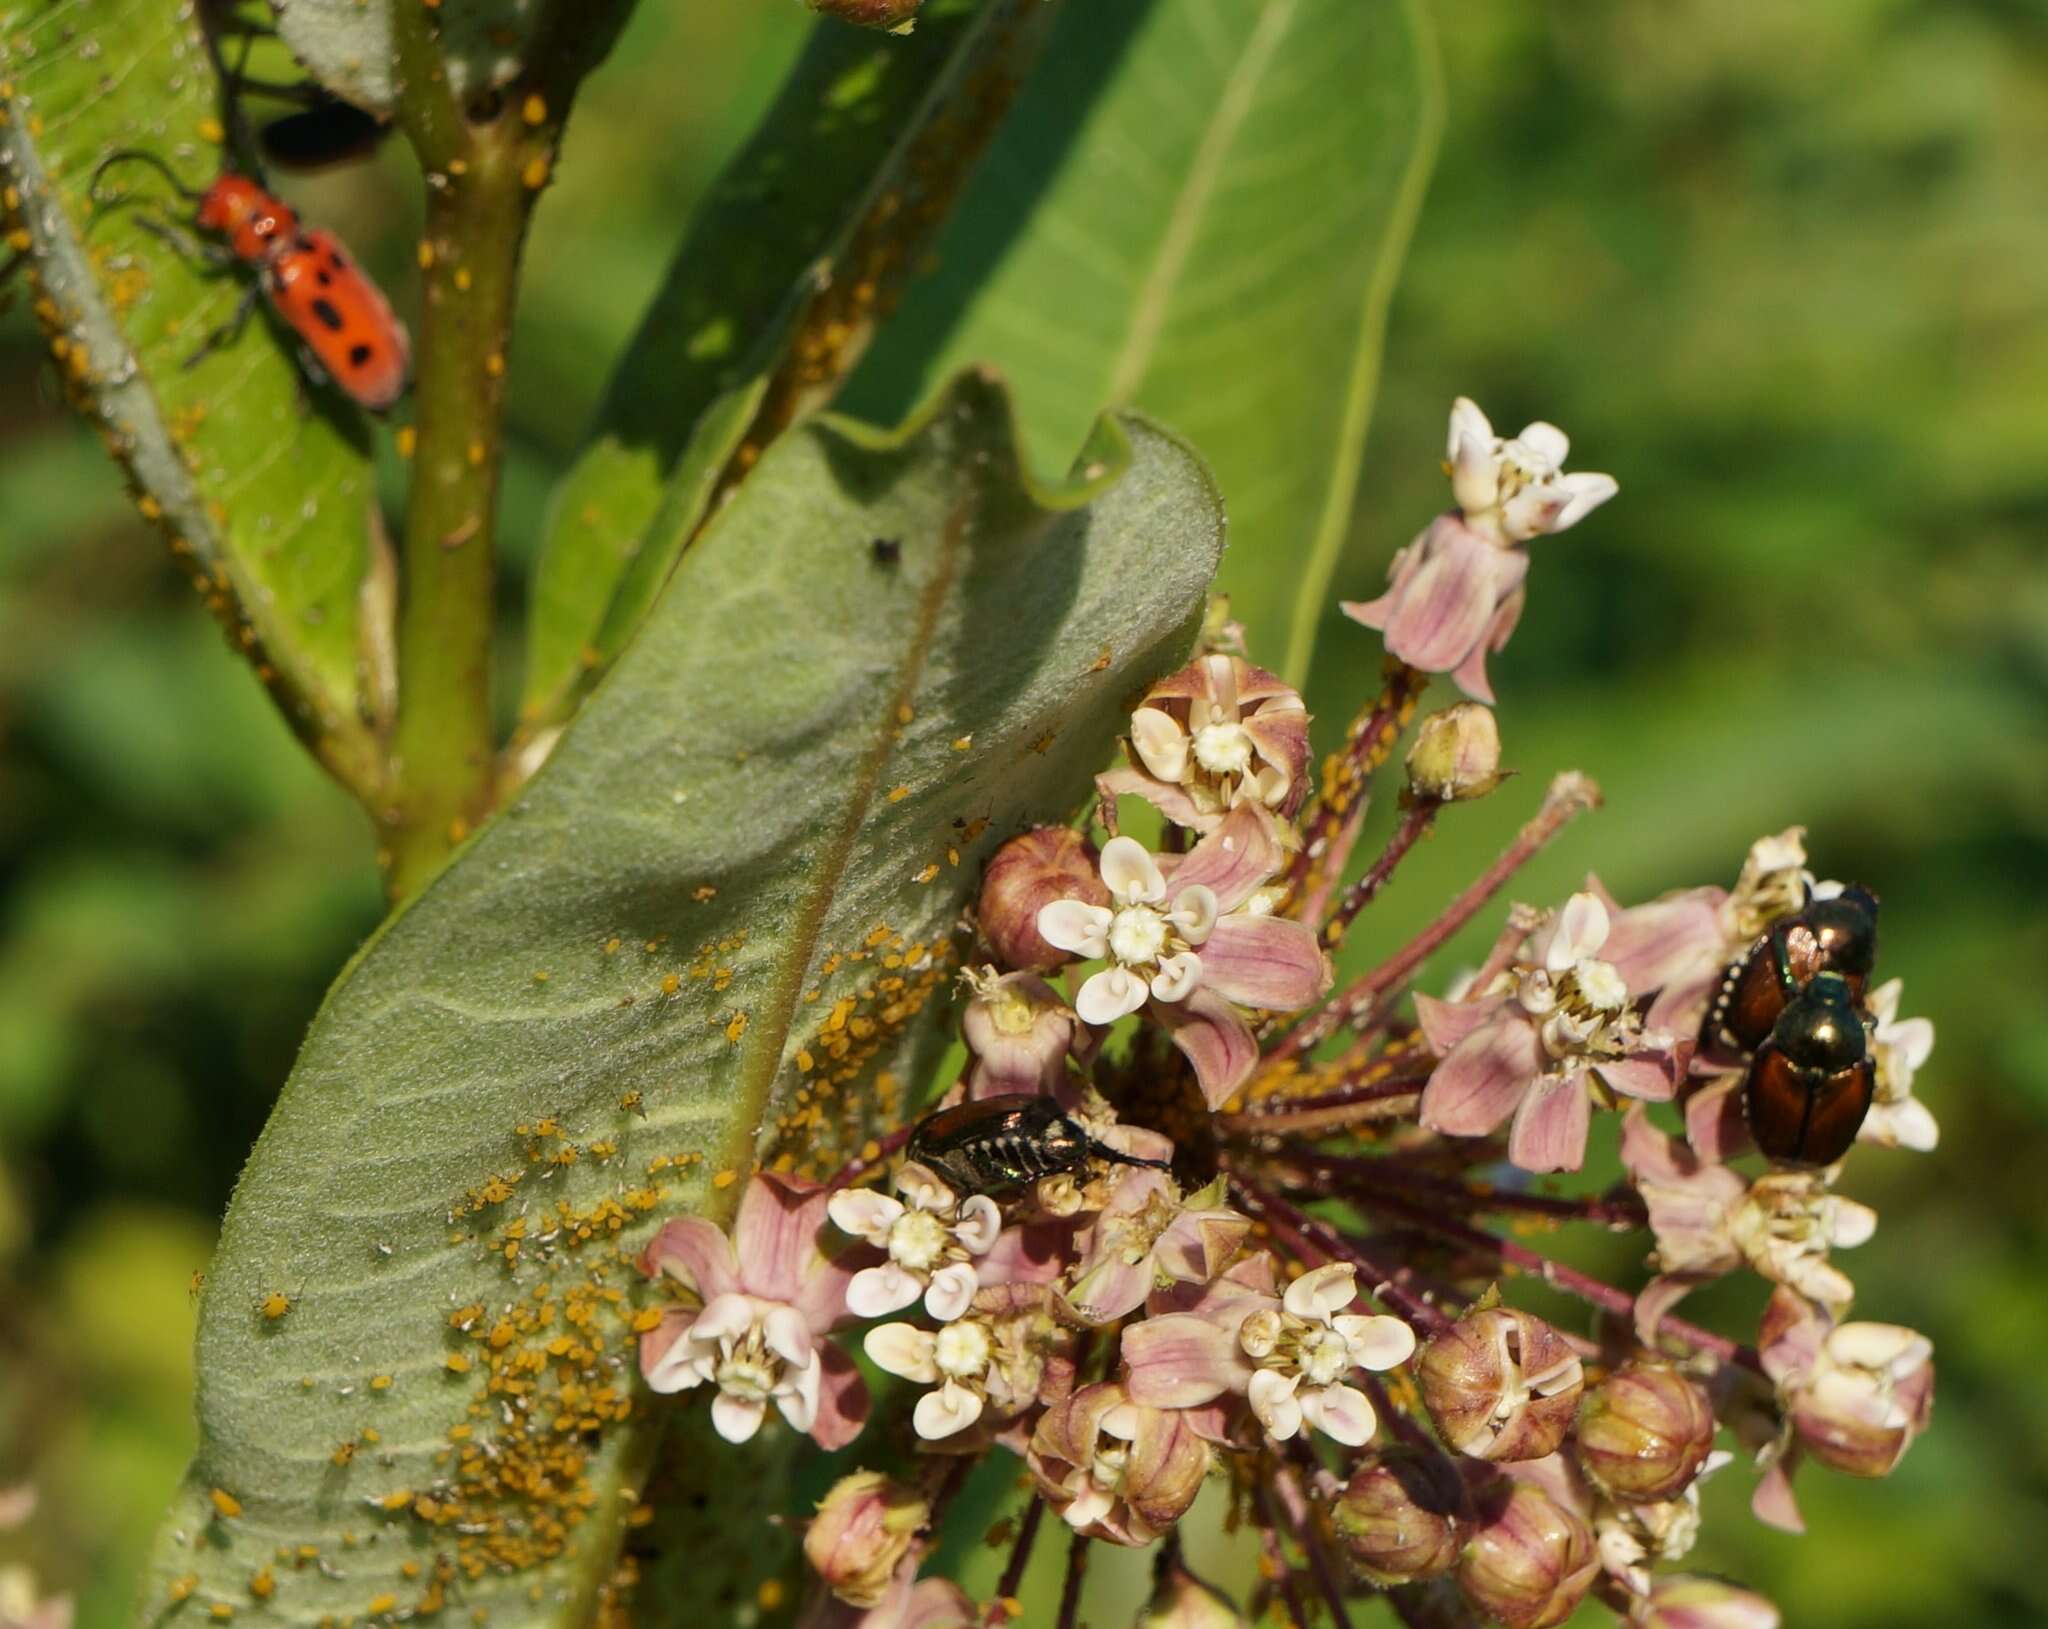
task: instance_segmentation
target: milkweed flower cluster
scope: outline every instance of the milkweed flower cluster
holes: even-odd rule
[[[1454,502],[1396,561],[1386,596],[1346,610],[1385,637],[1384,682],[1312,775],[1305,700],[1222,631],[1138,698],[1088,821],[1017,834],[986,868],[959,1015],[968,1061],[924,1128],[902,1127],[826,1186],[763,1172],[744,1191],[731,1237],[697,1218],[669,1222],[643,1261],[668,1298],[640,1353],[653,1391],[709,1393],[716,1430],[743,1443],[769,1419],[876,1459],[832,1488],[805,1538],[816,1590],[803,1621],[881,1629],[999,1621],[1002,1612],[921,1571],[974,1456],[1015,1455],[1040,1507],[1015,1526],[1005,1596],[1046,1528],[1070,1535],[1062,1624],[1074,1622],[1085,1543],[1163,1547],[1148,1624],[1237,1624],[1239,1608],[1181,1565],[1175,1526],[1208,1486],[1262,1534],[1254,1614],[1388,1593],[1407,1622],[1491,1620],[1522,1629],[1561,1623],[1592,1595],[1630,1624],[1746,1629],[1779,1621],[1762,1597],[1681,1568],[1701,1529],[1699,1482],[1748,1458],[1759,1518],[1796,1529],[1795,1469],[1887,1475],[1930,1418],[1932,1347],[1911,1329],[1856,1319],[1838,1252],[1872,1239],[1876,1213],[1838,1189],[1849,1144],[1931,1150],[1937,1127],[1915,1090],[1933,1030],[1901,1015],[1897,980],[1870,988],[1876,897],[1814,876],[1799,828],[1755,841],[1732,881],[1625,904],[1593,876],[1562,901],[1504,900],[1521,866],[1601,800],[1585,776],[1558,775],[1516,837],[1412,939],[1373,944],[1369,909],[1418,842],[1508,782],[1485,667],[1523,614],[1530,540],[1575,525],[1616,494],[1611,477],[1565,473],[1566,437],[1541,422],[1506,440],[1460,399],[1447,445]],[[1471,697],[1421,721],[1383,851],[1354,866],[1367,806],[1437,672]],[[1678,1316],[1692,1288],[1742,1271],[1773,1286],[1758,1328],[1720,1332]],[[1535,1248],[1541,1228],[1634,1233],[1640,1270],[1609,1283]],[[1526,1276],[1581,1304],[1585,1319],[1555,1323],[1514,1303]],[[1439,965],[1453,935],[1482,921],[1498,930],[1476,967]],[[1596,1193],[1577,1178],[1595,1147],[1618,1150],[1626,1182]],[[871,1403],[853,1353],[893,1382]],[[1163,839],[1120,829],[1141,802]]]

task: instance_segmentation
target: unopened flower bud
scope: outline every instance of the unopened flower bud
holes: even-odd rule
[[[970,1097],[1050,1091],[1066,1079],[1066,1059],[1076,1040],[1079,1019],[1049,984],[1031,972],[997,975],[992,967],[965,975],[972,992],[961,1014],[962,1037],[974,1058],[969,1080]]]
[[[1429,1341],[1416,1364],[1426,1404],[1445,1442],[1462,1453],[1489,1460],[1514,1461],[1540,1458],[1557,1450],[1574,1417],[1584,1384],[1582,1362],[1568,1341],[1543,1319],[1514,1308],[1499,1306],[1469,1312],[1450,1330]]]
[[[1844,1474],[1868,1478],[1888,1476],[1930,1419],[1935,1379],[1929,1340],[1911,1329],[1885,1324],[1852,1321],[1828,1332],[1811,1374],[1790,1399],[1790,1415],[1795,1430],[1809,1457]]]
[[[1474,1605],[1511,1629],[1547,1629],[1568,1619],[1587,1593],[1600,1567],[1596,1547],[1588,1524],[1537,1487],[1524,1483],[1502,1483],[1490,1492],[1483,1505],[1479,1525],[1467,1549],[1458,1576],[1459,1586]]]
[[[1352,1477],[1331,1509],[1332,1527],[1361,1574],[1385,1587],[1442,1575],[1457,1567],[1471,1515],[1463,1483],[1450,1461],[1436,1454],[1395,1448],[1372,1456]]]
[[[1009,968],[1044,973],[1070,960],[1069,954],[1046,942],[1037,931],[1040,908],[1057,900],[1074,899],[1093,905],[1108,905],[1109,895],[1091,850],[1080,834],[1066,827],[1040,827],[1000,846],[985,869],[978,914],[983,935],[997,955]]]
[[[930,1517],[929,1504],[917,1494],[879,1472],[861,1471],[842,1478],[827,1494],[805,1534],[803,1546],[807,1560],[834,1595],[850,1605],[867,1610],[879,1605],[899,1564]]]
[[[910,32],[924,0],[807,0],[810,9],[856,26],[902,34]]]
[[[1759,1595],[1710,1578],[1676,1575],[1658,1580],[1648,1594],[1636,1597],[1631,1603],[1628,1622],[1638,1629],[1778,1629],[1782,1618],[1774,1604]]]
[[[1410,795],[1419,801],[1442,802],[1476,799],[1489,793],[1499,784],[1501,747],[1497,722],[1491,709],[1472,701],[1457,704],[1425,718],[1406,760]]]
[[[1649,1360],[1626,1363],[1585,1396],[1575,1436],[1580,1466],[1594,1486],[1613,1500],[1654,1503],[1675,1498],[1693,1481],[1711,1450],[1716,1426],[1710,1402],[1703,1388],[1671,1366]]]
[[[1133,1629],[1248,1629],[1247,1620],[1238,1613],[1227,1598],[1176,1565],[1160,1574],[1152,1595],[1135,1620]]]
[[[1212,1464],[1211,1448],[1195,1433],[1184,1412],[1132,1404],[1120,1383],[1098,1383],[1080,1388],[1042,1414],[1032,1437],[1026,1460],[1042,1494],[1074,1530],[1119,1544],[1146,1545],[1159,1537],[1191,1507]]]

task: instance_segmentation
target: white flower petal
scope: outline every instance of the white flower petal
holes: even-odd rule
[[[827,1212],[834,1225],[848,1234],[878,1245],[884,1243],[890,1228],[904,1213],[905,1208],[898,1200],[872,1189],[845,1189],[834,1193],[827,1202]]]
[[[911,1162],[904,1165],[898,1175],[896,1183],[897,1189],[912,1209],[943,1214],[954,1206],[956,1197],[952,1189],[939,1180],[937,1176],[921,1164]]]
[[[1185,778],[1188,766],[1189,736],[1172,716],[1159,709],[1144,706],[1132,713],[1130,733],[1132,744],[1145,768],[1160,780],[1178,783]]]
[[[1105,956],[1108,949],[1107,935],[1113,918],[1108,908],[1073,899],[1050,901],[1040,909],[1036,921],[1038,934],[1055,948],[1088,958]]]
[[[926,1384],[936,1383],[940,1376],[934,1360],[935,1336],[910,1324],[900,1322],[876,1327],[867,1332],[862,1344],[867,1356],[880,1368],[899,1377]]]
[[[1608,937],[1610,926],[1608,913],[1602,901],[1593,893],[1582,892],[1572,895],[1560,913],[1545,958],[1546,970],[1556,978],[1572,970],[1580,960],[1595,957]]]
[[[972,1255],[984,1255],[993,1245],[1001,1230],[1001,1213],[994,1201],[985,1195],[974,1195],[961,1203],[953,1230],[954,1238]]]
[[[658,1393],[668,1394],[695,1388],[709,1377],[696,1359],[694,1343],[686,1336],[676,1341],[645,1376],[649,1388]]]
[[[1164,957],[1159,962],[1159,970],[1150,982],[1150,993],[1162,1002],[1174,1002],[1186,999],[1202,982],[1202,964],[1199,956],[1191,951]]]
[[[1215,891],[1204,884],[1192,884],[1180,890],[1174,899],[1170,918],[1190,945],[1200,945],[1210,936],[1218,917],[1219,906]]]
[[[924,1285],[896,1262],[890,1262],[855,1273],[847,1285],[846,1302],[848,1311],[858,1318],[882,1317],[912,1305],[924,1291]]]
[[[691,1326],[690,1335],[691,1340],[707,1342],[742,1336],[755,1325],[759,1310],[752,1298],[737,1292],[729,1292],[714,1299],[705,1306]]]
[[[761,1324],[764,1343],[769,1349],[788,1363],[800,1365],[814,1360],[814,1351],[809,1326],[801,1313],[794,1307],[783,1303],[767,1306]]]
[[[920,1397],[913,1413],[913,1424],[917,1435],[926,1440],[939,1440],[954,1435],[975,1423],[983,1411],[983,1398],[952,1380]]]
[[[1329,1263],[1303,1274],[1288,1285],[1283,1297],[1285,1310],[1297,1317],[1320,1323],[1328,1323],[1332,1314],[1350,1305],[1357,1298],[1355,1269],[1347,1263]]]
[[[790,1371],[775,1392],[775,1401],[785,1420],[796,1430],[807,1433],[817,1418],[822,1391],[822,1364],[814,1354],[809,1362],[799,1369]]]
[[[1339,1383],[1317,1388],[1304,1388],[1297,1396],[1302,1416],[1311,1426],[1345,1446],[1358,1447],[1370,1440],[1376,1428],[1376,1416],[1370,1402],[1362,1392],[1348,1385]]]
[[[1136,840],[1126,835],[1110,839],[1102,849],[1100,864],[1102,880],[1116,899],[1123,903],[1157,903],[1165,897],[1164,878],[1151,854]]]
[[[1399,1318],[1383,1315],[1366,1316],[1340,1316],[1332,1321],[1346,1341],[1352,1361],[1359,1366],[1376,1371],[1389,1370],[1408,1360],[1417,1348],[1414,1330]]]
[[[711,1412],[714,1428],[723,1439],[735,1444],[746,1443],[756,1434],[765,1416],[765,1404],[760,1400],[739,1397],[722,1391],[713,1401]]]
[[[1446,458],[1456,457],[1461,439],[1469,437],[1490,447],[1495,439],[1494,431],[1486,415],[1471,399],[1461,396],[1455,399],[1450,413],[1446,450]]]
[[[1149,993],[1146,981],[1126,968],[1114,967],[1096,973],[1083,984],[1075,999],[1075,1011],[1084,1022],[1096,1026],[1105,1026],[1142,1008]]]
[[[1547,530],[1553,534],[1568,529],[1618,494],[1618,482],[1610,475],[1586,472],[1562,475],[1552,486],[1552,493],[1563,497],[1564,502],[1550,517]]]
[[[1454,433],[1452,446],[1449,450],[1454,502],[1468,517],[1493,509],[1499,494],[1499,462],[1492,437],[1467,434],[1461,436]]]
[[[1525,465],[1535,471],[1553,473],[1561,469],[1569,455],[1570,440],[1561,429],[1545,421],[1535,421],[1525,426],[1512,443],[1511,450],[1520,455]]]
[[[1280,1441],[1289,1440],[1300,1431],[1302,1411],[1295,1395],[1298,1378],[1262,1368],[1251,1375],[1247,1395],[1251,1408],[1270,1438]]]
[[[929,1315],[941,1323],[950,1322],[963,1316],[970,1308],[978,1288],[978,1274],[972,1264],[956,1263],[942,1268],[933,1274],[929,1288],[925,1291],[924,1306]]]
[[[1878,1214],[1873,1208],[1852,1200],[1837,1197],[1832,1204],[1828,1232],[1830,1245],[1839,1248],[1853,1248],[1866,1242],[1874,1235],[1878,1222]]]

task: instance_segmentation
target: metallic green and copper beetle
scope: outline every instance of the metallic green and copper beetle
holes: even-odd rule
[[[1751,1061],[1744,1079],[1744,1105],[1751,1133],[1762,1152],[1774,1159],[1811,1165],[1828,1165],[1847,1154],[1873,1102],[1876,1066],[1869,1050],[1865,1017],[1846,975],[1821,971],[1791,999]]]

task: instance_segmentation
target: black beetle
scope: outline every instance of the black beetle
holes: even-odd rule
[[[922,1164],[961,1194],[992,1193],[1020,1188],[1047,1176],[1076,1171],[1092,1159],[1155,1169],[1171,1169],[1170,1162],[1140,1158],[1100,1143],[1063,1111],[1052,1097],[1025,1092],[968,1101],[925,1117],[913,1130],[906,1149],[907,1157]]]
[[[1763,1045],[1794,998],[1824,971],[1844,979],[1852,1002],[1860,1003],[1875,960],[1878,899],[1868,889],[1852,884],[1832,898],[1810,901],[1799,911],[1770,926],[1726,971],[1702,1030],[1701,1044],[1750,1054]]]
[[[1751,1132],[1760,1149],[1773,1159],[1819,1165],[1830,1164],[1847,1154],[1871,1106],[1875,1089],[1875,1065],[1855,990],[1845,974],[1823,970],[1788,1001],[1770,1033],[1755,1053],[1744,1079],[1744,1104]]]

